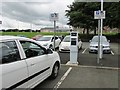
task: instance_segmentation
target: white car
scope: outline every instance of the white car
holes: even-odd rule
[[[1,85],[0,89],[5,88],[6,88],[9,90],[11,90],[17,88],[32,88],[34,87],[44,80],[50,76],[52,78],[56,78],[58,74],[60,66],[60,59],[58,53],[53,51],[50,49],[43,48],[41,45],[34,40],[27,38],[23,37],[9,36],[0,36],[0,72],[0,77],[2,81],[2,85]]]
[[[61,43],[59,47],[59,51],[62,52],[69,52],[70,50],[70,36],[68,35],[69,36],[65,36],[65,37]],[[78,41],[78,49],[81,49],[82,47],[82,41],[80,41],[82,40]]]
[[[91,39],[93,40],[90,40],[89,52],[98,52],[98,36],[95,36]],[[110,47],[110,43],[109,42],[111,41],[107,40],[108,39],[104,36],[103,36],[101,37],[100,37],[102,41],[103,53],[110,53],[111,51]]]
[[[52,35],[45,35],[47,36],[43,36],[37,39],[37,40],[42,46],[53,49],[54,47],[54,36]],[[59,45],[61,42],[60,38],[57,36],[55,36],[55,48],[59,47]]]

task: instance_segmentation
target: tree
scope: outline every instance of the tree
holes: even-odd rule
[[[95,20],[94,17],[94,11],[100,10],[101,4],[98,2],[94,3],[96,2],[93,3],[93,2],[84,3],[86,2],[73,2],[72,5],[70,5],[68,6],[69,10],[66,10],[66,15],[69,19],[68,25],[70,25],[74,27],[78,27],[82,28],[87,29],[87,34],[89,34],[89,29],[93,29],[95,34],[96,32],[96,28],[98,25],[98,20]],[[119,24],[115,24],[119,22],[120,22],[119,15],[118,13],[119,13],[120,8],[119,3],[104,3],[104,9],[106,12],[106,19],[104,21],[104,25],[109,25],[111,27],[119,27],[120,25],[120,23]]]

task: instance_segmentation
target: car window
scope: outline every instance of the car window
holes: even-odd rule
[[[59,37],[55,37],[55,40],[59,39],[57,38]]]
[[[39,41],[48,41],[52,38],[50,37],[41,37],[35,40]]]
[[[14,41],[11,41],[7,42],[0,42],[0,52],[1,50],[0,55],[0,64],[2,64],[9,63],[21,60],[20,56],[16,43]]]
[[[46,54],[45,53],[45,49],[41,47],[33,42],[25,41],[20,41],[21,44],[24,50],[25,54],[27,58],[38,56]]]
[[[70,42],[70,37],[66,37],[62,40],[65,42]]]
[[[98,42],[98,37],[93,37],[92,42]],[[106,37],[102,37],[102,42],[107,42],[107,38]]]

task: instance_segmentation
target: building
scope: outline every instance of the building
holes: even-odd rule
[[[41,28],[41,32],[54,32],[54,28],[50,27],[44,27],[46,28]],[[68,28],[56,28],[56,32],[70,32],[70,29]]]

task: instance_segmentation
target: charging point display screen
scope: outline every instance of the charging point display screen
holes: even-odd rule
[[[71,45],[76,45],[76,38],[71,38]]]
[[[71,33],[71,36],[77,36],[77,33]]]

